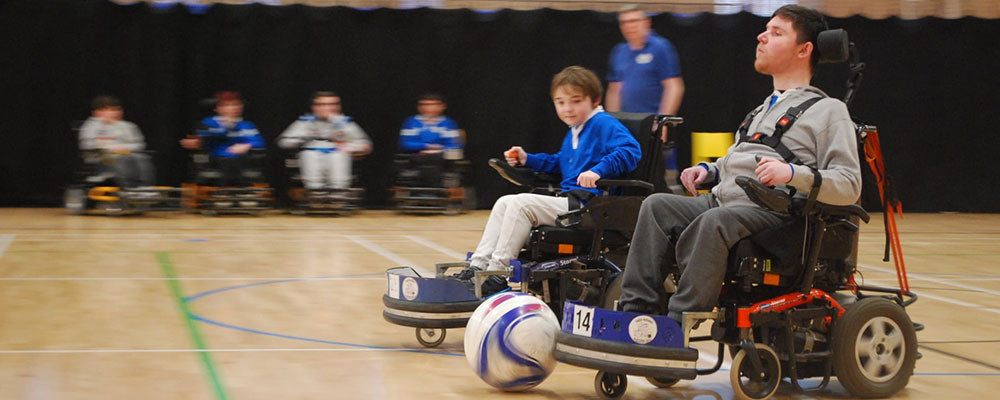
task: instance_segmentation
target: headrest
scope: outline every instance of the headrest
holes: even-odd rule
[[[837,63],[847,61],[849,56],[849,41],[847,32],[842,29],[824,30],[818,34],[817,41],[817,48],[819,56],[819,63]]]

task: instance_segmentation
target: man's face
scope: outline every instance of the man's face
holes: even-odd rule
[[[556,88],[553,94],[553,101],[558,117],[565,123],[570,126],[582,125],[598,103],[587,96],[578,88],[568,85],[563,85]]]
[[[417,107],[420,114],[426,117],[436,117],[442,115],[445,109],[446,109],[446,105],[442,101],[433,99],[422,99],[418,100]]]
[[[797,44],[798,38],[791,21],[775,15],[767,24],[765,31],[757,36],[758,43],[754,65],[756,70],[761,73],[771,75],[785,71],[801,62],[804,57],[806,63],[808,64],[812,44],[808,42]]]
[[[98,118],[106,122],[111,122],[120,121],[123,116],[123,111],[121,107],[107,107],[92,111],[93,115]]]
[[[618,14],[619,25],[623,36],[627,41],[641,41],[645,39],[650,29],[650,21],[643,11],[636,10]]]
[[[219,103],[216,107],[216,111],[218,115],[226,118],[235,119],[241,117],[243,110],[243,103],[240,101],[224,101]]]
[[[336,96],[322,96],[314,99],[313,101],[312,108],[313,114],[320,118],[327,119],[334,115],[340,115],[342,107],[340,98]]]

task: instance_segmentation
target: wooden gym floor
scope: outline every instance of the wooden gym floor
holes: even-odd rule
[[[352,217],[301,217],[276,214],[257,217],[207,217],[178,213],[161,213],[138,217],[68,216],[58,209],[0,209],[0,399],[449,399],[478,398],[545,399],[595,398],[592,371],[561,364],[543,384],[524,394],[502,394],[474,376],[462,354],[462,329],[451,330],[440,349],[425,350],[415,341],[413,329],[389,324],[381,318],[385,268],[406,264],[427,271],[437,262],[458,260],[477,243],[488,212],[480,211],[460,216],[403,216],[384,211],[366,211]],[[927,328],[918,334],[922,356],[908,386],[896,398],[990,398],[1000,390],[1000,215],[942,214],[907,214],[900,224],[911,287],[922,298],[907,311]],[[656,389],[643,379],[631,378],[627,399],[732,398],[727,370],[681,383],[671,390]],[[865,284],[896,285],[892,264],[881,262],[883,243],[881,215],[873,215],[872,223],[862,228],[860,261]],[[819,394],[799,394],[783,383],[778,398],[850,398],[836,380]],[[714,359],[714,345],[700,361],[706,368]]]

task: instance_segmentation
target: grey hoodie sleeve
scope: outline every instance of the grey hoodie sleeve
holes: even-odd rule
[[[279,147],[287,149],[294,149],[300,147],[308,139],[309,133],[307,124],[308,122],[299,120],[292,123],[278,138],[278,143]]]
[[[119,139],[119,145],[131,152],[141,151],[145,149],[144,137],[138,127],[138,126],[131,122],[125,121],[119,121],[122,131],[122,135]]]
[[[826,114],[830,116],[825,128],[816,133],[815,137],[817,169],[822,177],[822,181],[816,200],[820,202],[835,205],[845,205],[854,204],[860,196],[862,182],[856,137],[853,123],[845,106],[842,102],[831,99],[815,104],[819,106],[825,103],[832,111]],[[813,183],[813,171],[807,167],[802,165],[793,165],[794,174],[788,185],[805,192],[810,190]]]

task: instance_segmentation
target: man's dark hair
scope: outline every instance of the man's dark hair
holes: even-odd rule
[[[109,95],[99,95],[92,100],[92,110],[99,110],[107,108],[121,108],[122,105],[119,99],[113,96]]]
[[[797,35],[797,44],[808,42],[812,43],[813,49],[810,58],[810,64],[813,71],[819,60],[820,56],[818,52],[817,39],[820,32],[828,29],[828,25],[823,15],[817,11],[813,9],[796,5],[785,5],[775,11],[772,17],[779,17],[791,21],[794,29]]]
[[[439,93],[433,92],[425,92],[419,96],[417,100],[418,102],[427,100],[440,102],[444,104],[447,104],[445,97]]]

